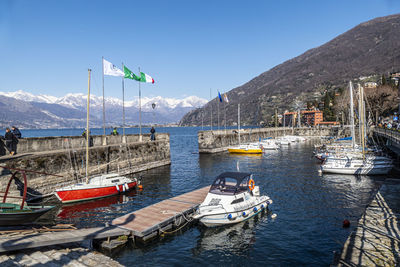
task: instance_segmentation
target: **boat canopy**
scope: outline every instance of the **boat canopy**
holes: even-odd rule
[[[232,195],[241,193],[248,190],[248,184],[250,179],[252,175],[250,173],[234,172],[225,172],[217,176],[210,189],[209,193],[228,195]]]
[[[337,141],[347,141],[352,140],[352,139],[351,135],[350,137],[346,137],[335,140]]]

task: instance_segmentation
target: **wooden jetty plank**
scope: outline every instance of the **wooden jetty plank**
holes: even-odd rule
[[[182,213],[192,209],[196,205],[192,204],[179,202],[168,200],[163,201],[149,207],[141,209],[141,210],[134,212],[134,219],[126,222],[125,218],[120,218],[125,223],[120,223],[117,219],[113,221],[113,224],[130,230],[134,229],[135,233],[139,234],[142,232],[146,232],[146,230],[151,228],[155,225],[155,221],[158,224],[162,224],[162,223],[170,220],[177,216],[180,216]],[[130,217],[126,215],[125,217]]]
[[[0,238],[0,252],[12,251],[30,248],[34,248],[53,245],[70,243],[83,241],[89,239],[100,239],[110,237],[114,237],[124,235],[129,235],[130,231],[118,227],[112,226],[110,227],[101,227],[68,231],[62,232],[53,232],[49,233],[37,234],[26,236],[16,236]]]
[[[190,192],[162,201],[115,219],[112,221],[112,225],[122,227],[133,232],[137,236],[142,237],[151,233],[171,223],[173,223],[179,218],[178,220],[182,220],[182,215],[192,211],[200,204],[202,203],[209,190],[209,185],[200,189]]]

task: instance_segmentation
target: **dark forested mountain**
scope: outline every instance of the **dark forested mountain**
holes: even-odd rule
[[[386,74],[395,71],[400,71],[400,14],[377,18],[363,23],[344,33],[323,45],[309,50],[299,56],[285,62],[263,73],[246,83],[228,92],[229,103],[226,107],[227,121],[229,125],[237,121],[237,104],[241,103],[241,121],[246,124],[257,124],[262,121],[267,122],[273,114],[275,108],[278,108],[279,112],[299,105],[304,106],[306,102],[320,99],[326,90],[333,90],[339,87],[345,87],[349,80],[362,80],[361,77]],[[181,121],[181,125],[200,125],[203,116],[204,124],[209,124],[211,107],[213,111],[213,124],[217,123],[217,109],[218,99],[213,99],[201,109],[193,110],[186,114]],[[220,124],[225,123],[221,105],[220,110]]]

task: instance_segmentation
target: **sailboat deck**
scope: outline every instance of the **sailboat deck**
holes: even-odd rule
[[[135,236],[142,237],[152,234],[155,232],[162,231],[164,227],[173,224],[180,225],[188,219],[186,215],[194,211],[204,200],[208,192],[210,187],[207,186],[200,189],[183,194],[157,203],[152,205],[117,218],[112,221],[112,225],[126,229],[132,232]]]

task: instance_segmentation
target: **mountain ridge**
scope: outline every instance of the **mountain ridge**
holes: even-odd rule
[[[56,97],[48,95],[36,95],[20,90],[13,92],[0,92],[0,104],[3,108],[0,111],[0,125],[5,126],[16,124],[24,128],[57,128],[84,127],[86,120],[86,110],[87,96],[80,93],[70,93],[62,97]],[[142,98],[142,124],[151,123],[164,124],[177,123],[185,113],[206,103],[207,100],[194,96],[189,96],[182,99],[170,98],[165,98],[158,96],[150,98],[148,97]],[[116,126],[122,125],[122,100],[111,97],[105,97],[106,125]],[[103,102],[102,97],[91,95],[91,117],[90,119],[91,127],[100,127],[102,124],[102,116]],[[138,98],[131,101],[125,101],[125,125],[135,125],[139,123],[139,107]],[[156,104],[155,110],[152,107],[152,103]]]
[[[241,119],[243,124],[257,124],[269,121],[276,107],[281,112],[301,103],[305,106],[305,102],[312,100],[320,99],[325,91],[345,87],[349,80],[358,80],[361,76],[380,75],[395,70],[400,70],[400,38],[397,33],[400,28],[400,14],[380,17],[360,24],[346,32],[339,35],[328,42],[317,47],[309,49],[300,55],[284,62],[264,72],[242,85],[232,89],[227,94],[230,103],[226,105],[227,123],[232,124],[237,121],[237,104],[241,102]],[[203,116],[204,124],[210,124],[211,108],[213,112],[213,118],[217,117],[217,112],[218,99],[214,98],[202,108],[191,111],[182,118],[180,125],[199,125]],[[216,124],[216,119],[213,119],[213,124]]]

